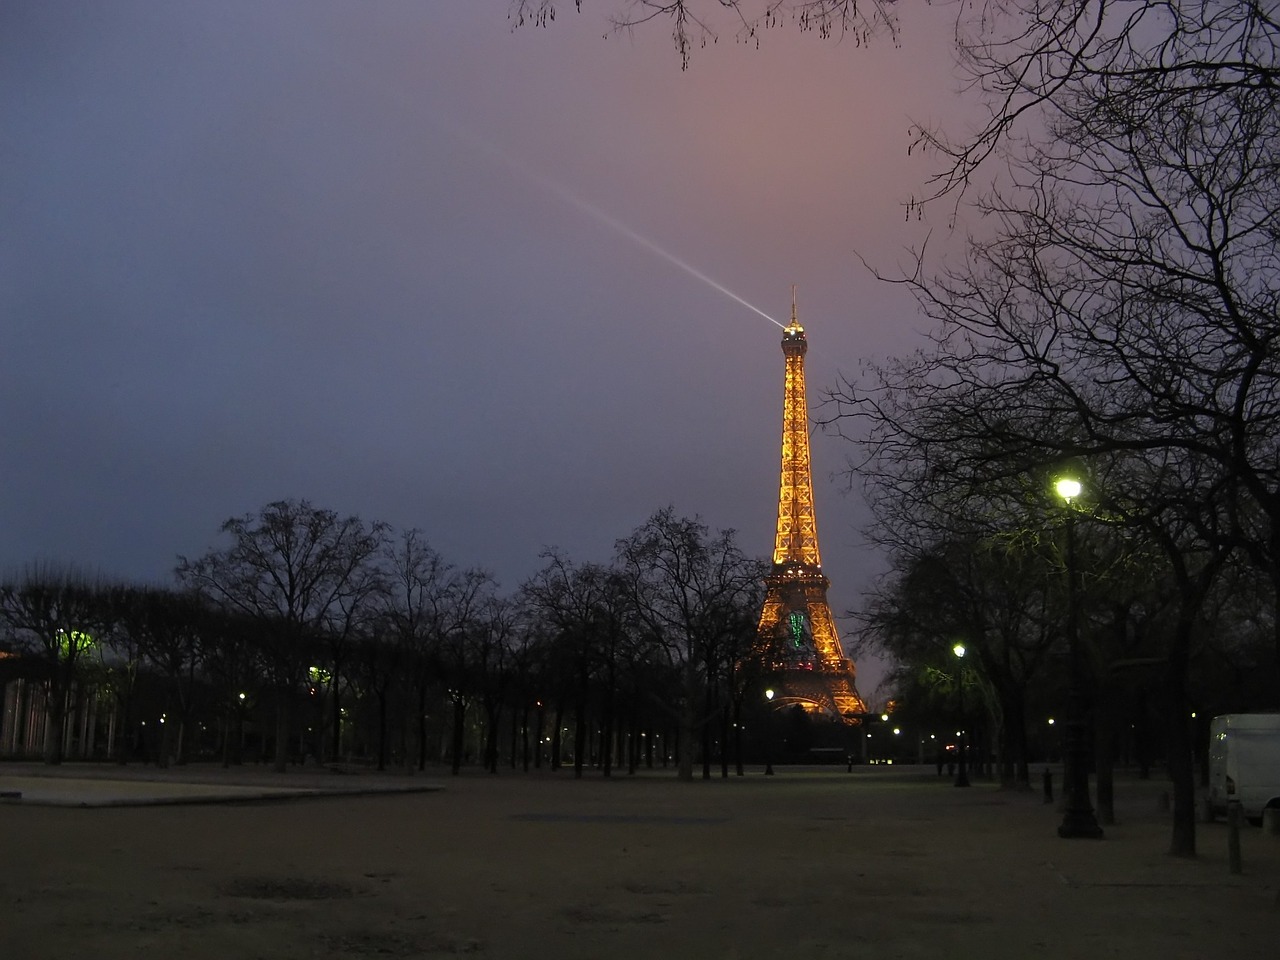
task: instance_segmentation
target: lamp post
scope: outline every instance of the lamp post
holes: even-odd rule
[[[1081,483],[1073,478],[1063,478],[1056,481],[1055,490],[1067,505],[1065,563],[1068,586],[1067,635],[1069,680],[1064,757],[1064,815],[1057,834],[1064,838],[1102,838],[1103,832],[1097,822],[1089,798],[1087,763],[1088,739],[1087,735],[1083,668],[1078,639],[1078,591],[1073,502],[1081,493]]]
[[[967,772],[967,731],[963,695],[963,659],[966,653],[966,649],[963,644],[956,643],[951,650],[959,662],[957,670],[957,686],[961,724],[958,734],[958,766],[956,779],[953,785],[957,787],[969,787],[970,783]]]
[[[775,775],[772,764],[772,702],[776,692],[770,688],[765,691],[767,707],[765,730],[765,751],[766,759],[765,776]]]
[[[243,763],[244,750],[245,744],[245,724],[244,715],[245,709],[246,693],[242,692],[238,693],[237,708],[237,735],[236,762],[238,764]]]

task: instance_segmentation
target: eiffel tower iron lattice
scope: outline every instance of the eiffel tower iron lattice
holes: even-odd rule
[[[808,346],[804,329],[798,322],[793,288],[791,320],[780,343],[785,357],[785,381],[782,440],[781,475],[775,546],[771,571],[765,578],[766,594],[757,633],[757,655],[779,692],[774,702],[780,706],[800,704],[806,711],[825,714],[852,722],[868,708],[856,690],[854,665],[843,653],[827,598],[829,582],[821,567],[812,484],[804,361]]]

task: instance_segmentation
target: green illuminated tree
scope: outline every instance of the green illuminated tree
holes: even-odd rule
[[[76,680],[88,653],[96,646],[98,634],[111,627],[109,605],[106,600],[108,588],[100,582],[89,580],[74,571],[39,566],[28,569],[18,578],[0,583],[0,621],[18,649],[34,657],[45,686],[46,721],[44,751],[44,762],[57,765],[63,758],[67,716],[72,704]]]

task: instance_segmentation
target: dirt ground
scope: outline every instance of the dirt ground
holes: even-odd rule
[[[1159,807],[1160,782],[1120,781],[1117,824],[1102,841],[1058,839],[1059,811],[1036,794],[1013,794],[985,784],[958,790],[928,768],[779,769],[779,775],[678,783],[670,773],[574,781],[570,773],[395,777],[288,774],[282,779],[250,770],[128,771],[132,784],[112,784],[118,769],[58,769],[57,777],[94,777],[78,786],[96,796],[117,788],[139,801],[165,799],[164,805],[52,806],[33,801],[40,768],[0,767],[0,792],[26,787],[26,799],[0,802],[0,959],[151,958],[158,960],[290,960],[349,957],[618,958],[774,958],[796,953],[811,958],[1122,958],[1274,960],[1280,955],[1280,838],[1251,827],[1243,832],[1243,874],[1228,872],[1226,826],[1199,825],[1200,856],[1191,862],[1168,857],[1169,815]],[[440,787],[427,792],[173,803],[173,792],[196,780],[253,786]]]

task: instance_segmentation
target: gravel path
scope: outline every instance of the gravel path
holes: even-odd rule
[[[618,958],[895,958],[1123,958],[1273,960],[1280,954],[1280,838],[1249,827],[1243,834],[1244,873],[1229,873],[1225,825],[1199,825],[1200,857],[1189,862],[1167,856],[1169,822],[1158,801],[1164,784],[1120,779],[1117,823],[1102,841],[1060,840],[1054,831],[1061,815],[1036,794],[1014,794],[981,784],[958,791],[927,768],[832,768],[680,784],[668,773],[613,778],[513,774],[411,777],[189,768],[168,771],[67,767],[54,771],[0,766],[0,793],[22,789],[27,799],[0,802],[0,958],[229,960],[361,957]],[[33,801],[39,788],[68,799],[110,796],[111,803],[80,808]]]

